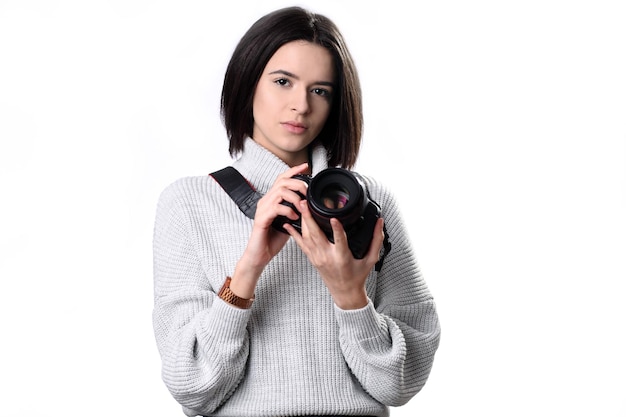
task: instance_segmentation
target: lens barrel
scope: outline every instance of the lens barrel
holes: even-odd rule
[[[354,174],[347,170],[339,168],[329,168],[322,171],[312,178],[308,188],[307,199],[313,216],[322,230],[332,235],[332,228],[329,220],[334,217],[338,219],[347,230],[360,219],[367,205],[365,186]]]

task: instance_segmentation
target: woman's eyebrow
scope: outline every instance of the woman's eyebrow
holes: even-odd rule
[[[299,80],[299,77],[296,75],[292,73],[285,70],[279,69],[280,70],[276,70],[269,73],[271,75],[278,74],[282,74]]]
[[[295,79],[300,81],[300,77],[290,72],[285,70],[280,69],[270,72],[269,75],[281,74]],[[313,84],[320,85],[324,85],[332,87],[334,87],[335,84],[333,82],[325,81],[318,81]]]

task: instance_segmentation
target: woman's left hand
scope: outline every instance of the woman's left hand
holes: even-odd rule
[[[330,242],[311,215],[306,200],[301,200],[298,209],[301,214],[302,235],[290,225],[286,223],[285,228],[307,256],[313,265],[317,268],[335,303],[340,309],[358,309],[366,306],[368,302],[365,286],[366,279],[372,269],[378,261],[384,238],[383,219],[378,219],[370,246],[368,251],[363,259],[355,259],[350,251],[346,234],[341,222],[334,218],[330,221],[333,231],[334,243]]]

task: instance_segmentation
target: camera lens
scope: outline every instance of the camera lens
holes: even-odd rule
[[[348,203],[350,199],[350,195],[348,190],[344,187],[339,184],[331,184],[323,189],[320,194],[320,197],[323,204],[327,209],[341,209],[345,207]]]
[[[367,203],[366,194],[364,186],[358,178],[348,170],[337,168],[327,168],[316,175],[310,182],[307,197],[312,214],[319,226],[329,234],[333,233],[330,224],[330,219],[334,217],[341,221],[345,228],[349,228],[359,220]]]

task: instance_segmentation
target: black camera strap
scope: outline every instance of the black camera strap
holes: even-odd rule
[[[228,166],[220,170],[214,172],[210,174],[222,187],[234,201],[245,215],[251,219],[254,219],[257,203],[262,196],[262,194],[255,190],[253,186],[245,179],[238,170],[231,166]]]
[[[250,219],[254,219],[257,203],[262,196],[241,174],[238,170],[231,166],[228,166],[210,174],[229,195],[238,206],[241,211]],[[381,270],[384,259],[391,249],[391,245],[389,241],[389,236],[385,226],[384,231],[385,236],[379,259],[374,268],[377,272]]]

